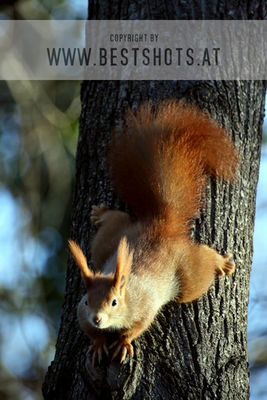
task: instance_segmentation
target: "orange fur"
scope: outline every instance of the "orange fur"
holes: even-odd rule
[[[92,281],[94,275],[92,271],[90,270],[88,266],[87,261],[81,249],[74,241],[70,240],[69,241],[69,246],[72,254],[76,262],[76,263],[80,269],[82,277],[84,281],[86,287],[89,287]]]
[[[164,235],[176,235],[178,230],[183,233],[188,231],[189,223],[200,211],[208,173],[233,181],[238,163],[238,156],[233,144],[223,130],[217,123],[209,118],[207,114],[202,113],[195,107],[171,100],[162,103],[154,109],[150,103],[140,107],[136,115],[130,114],[126,120],[125,129],[115,132],[111,145],[108,159],[113,183],[119,194],[132,209],[140,220],[144,220],[157,218],[164,221]]]
[[[188,234],[191,220],[199,213],[203,203],[208,173],[231,181],[235,180],[235,171],[238,165],[238,156],[234,146],[222,128],[218,124],[196,108],[174,101],[167,101],[155,108],[150,104],[141,107],[135,115],[129,114],[125,129],[115,133],[108,158],[113,182],[120,195],[133,210],[137,217],[137,222],[132,222],[128,214],[120,211],[110,211],[104,204],[92,207],[91,219],[98,229],[91,248],[92,259],[99,271],[94,275],[89,269],[80,247],[70,240],[70,247],[75,260],[82,272],[87,292],[78,307],[78,316],[81,328],[94,340],[93,349],[93,364],[97,356],[100,363],[103,351],[107,352],[104,335],[105,330],[119,330],[119,339],[110,347],[115,347],[113,358],[120,354],[120,361],[124,360],[127,354],[133,355],[132,341],[148,328],[163,305],[174,299],[180,302],[189,302],[198,298],[207,291],[217,272],[219,277],[232,274],[236,268],[230,254],[222,256],[212,249],[205,245],[194,244]]]
[[[129,247],[125,236],[120,241],[118,246],[117,255],[117,260],[116,269],[114,277],[114,286],[120,290],[127,284],[130,272],[130,270],[132,263],[133,255],[133,251],[129,251]]]
[[[125,213],[118,211],[115,213],[102,206],[98,208],[93,208],[92,216],[91,218],[92,222],[97,223],[96,225],[99,229],[99,234],[95,238],[92,244],[91,251],[92,261],[95,267],[100,270],[105,261],[114,253],[114,249],[118,244],[121,237],[121,232],[132,224],[129,215]],[[117,220],[120,226],[120,230],[116,230]],[[103,240],[103,237],[106,238],[108,237],[108,240]],[[108,220],[108,223],[105,222]]]

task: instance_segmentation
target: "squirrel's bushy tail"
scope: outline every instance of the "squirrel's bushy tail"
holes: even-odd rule
[[[207,181],[207,173],[228,180],[233,180],[238,163],[238,156],[233,144],[221,127],[214,121],[195,107],[172,100],[161,103],[157,108],[149,103],[141,107],[134,116],[131,112],[126,120],[125,128],[114,133],[108,157],[111,171],[112,181],[120,196],[131,208],[140,220],[157,220],[163,222],[169,233],[188,230],[188,222],[195,216],[199,214]]]

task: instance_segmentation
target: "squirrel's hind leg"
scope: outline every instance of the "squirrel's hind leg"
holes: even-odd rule
[[[235,270],[235,264],[232,258],[232,254],[227,254],[222,256],[215,250],[205,245],[193,245],[189,248],[189,252],[184,257],[177,270],[181,287],[180,289],[179,302],[190,302],[198,298],[208,290],[216,275],[220,277],[233,274]]]
[[[95,266],[100,271],[105,262],[116,250],[118,246],[120,240],[127,230],[132,224],[130,217],[127,213],[121,211],[115,210],[109,210],[103,203],[99,206],[92,206],[91,217],[91,221],[95,224],[97,231],[95,236],[92,242],[91,249],[91,255],[92,261]]]

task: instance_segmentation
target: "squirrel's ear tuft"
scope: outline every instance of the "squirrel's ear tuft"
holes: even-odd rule
[[[84,254],[81,249],[79,245],[77,245],[74,241],[70,240],[68,241],[70,250],[75,261],[79,268],[80,268],[82,277],[84,281],[84,283],[87,289],[91,284],[93,279],[94,274],[93,273],[89,268]]]
[[[117,252],[116,269],[114,277],[114,286],[119,289],[122,294],[122,291],[125,287],[128,281],[129,276],[133,258],[133,251],[130,251],[127,241],[126,237],[124,237],[120,240]]]

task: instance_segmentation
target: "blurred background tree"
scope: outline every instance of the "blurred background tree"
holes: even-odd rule
[[[71,210],[73,181],[75,166],[75,156],[80,110],[80,81],[0,81],[0,254],[0,300],[1,323],[0,330],[0,399],[41,399],[41,385],[48,365],[53,356],[65,286],[66,248]],[[0,19],[87,19],[87,1],[14,0],[0,2]]]
[[[64,293],[66,260],[67,256],[66,243],[69,231],[75,164],[75,156],[80,110],[80,81],[13,81],[6,82],[0,81],[0,280],[0,310],[1,314],[0,337],[0,399],[9,400],[38,400],[42,398],[41,387],[47,367],[54,355],[54,346],[59,324],[60,311]],[[249,334],[250,338],[252,374],[252,400],[264,399],[267,393],[258,381],[266,371],[267,326],[262,323],[264,308],[266,313],[266,291],[265,302],[261,291],[255,292],[258,265],[254,265],[252,271]],[[83,0],[60,0],[56,2],[49,0],[2,0],[0,7],[0,19],[87,19],[87,2]],[[266,222],[267,196],[259,204],[258,221]],[[266,182],[267,170],[267,148],[265,143],[262,156],[263,178]],[[260,246],[262,253],[259,257],[262,267],[266,270],[267,259],[264,255],[264,246]],[[260,223],[258,237],[264,238],[263,228]],[[264,130],[267,139],[267,127],[265,123]],[[264,182],[258,194],[263,192]]]

